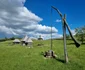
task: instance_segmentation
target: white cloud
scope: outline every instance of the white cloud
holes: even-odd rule
[[[37,25],[37,27],[36,32],[48,34],[51,32],[51,27],[46,26],[44,25],[45,26],[39,25]],[[54,27],[52,27],[52,33],[57,33],[59,31]]]
[[[24,6],[25,0],[0,0],[0,32],[1,34],[4,33],[7,35],[23,35],[27,34],[31,36],[32,37],[36,37],[38,35],[43,35],[45,37],[49,35],[50,33],[50,29],[52,29],[48,26],[45,26],[44,24],[44,26],[40,24],[37,24],[43,20],[43,19],[38,16],[37,15],[33,13]],[[53,32],[52,30],[52,32],[56,35],[53,36],[58,37],[61,35],[57,34],[55,34],[59,31],[54,27],[52,27]]]
[[[34,35],[36,36],[34,37],[38,38],[39,36],[40,34],[42,38],[45,39],[51,39],[51,33],[47,34],[44,34],[38,33]],[[59,38],[64,37],[60,34],[54,33],[52,33],[52,39],[57,38]]]
[[[62,21],[59,19],[56,20],[57,24],[58,23]]]

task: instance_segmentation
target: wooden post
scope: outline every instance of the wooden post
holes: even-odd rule
[[[64,13],[64,18],[62,19],[63,23],[63,33],[64,45],[64,50],[65,62],[68,63],[68,58],[67,54],[66,41],[66,26],[63,19],[66,19],[66,15]]]

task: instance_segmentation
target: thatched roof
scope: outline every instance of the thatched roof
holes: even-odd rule
[[[20,42],[20,40],[18,39],[16,39],[12,42]]]
[[[27,34],[24,38],[23,37],[21,41],[26,41],[28,38]]]
[[[21,41],[23,41],[27,43],[32,42],[33,42],[31,38],[30,39],[27,35],[23,38],[22,39]]]
[[[26,43],[33,42],[31,38],[28,38],[26,41]]]

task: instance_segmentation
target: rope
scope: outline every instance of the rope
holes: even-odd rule
[[[52,7],[51,9],[51,13],[50,18],[51,30],[51,46],[50,50],[52,50],[52,43],[53,45],[52,36]]]

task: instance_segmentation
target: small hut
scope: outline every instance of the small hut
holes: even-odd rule
[[[43,37],[42,39],[41,34],[38,39],[39,40],[43,40]]]
[[[22,37],[22,41],[21,39],[23,46],[27,45],[25,46],[29,45],[27,46],[32,46],[33,41],[31,39],[31,37],[30,39],[27,35],[23,38]]]
[[[19,39],[15,39],[13,42],[13,44],[19,44],[20,42],[20,40]]]
[[[28,38],[27,34],[24,38],[23,37],[21,41],[23,46],[24,46],[26,41]]]
[[[28,38],[25,43],[26,45],[31,46],[32,46],[33,41],[32,40],[31,38]]]
[[[27,35],[23,38],[22,39],[21,41],[24,42],[27,40],[28,36]]]
[[[44,44],[42,42],[43,38],[41,36],[40,34],[38,39],[39,41],[38,46],[42,46]]]

